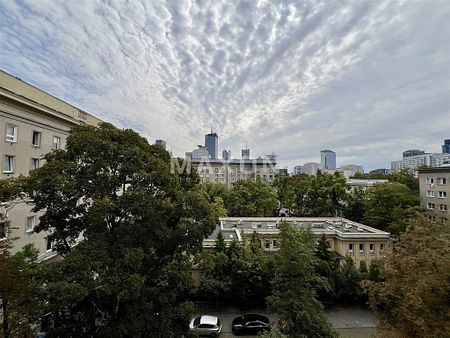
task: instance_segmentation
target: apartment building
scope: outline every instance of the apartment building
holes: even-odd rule
[[[436,222],[437,221],[449,224],[450,190],[450,166],[446,167],[428,168],[418,169],[419,185],[422,206],[426,209],[426,213],[430,221]]]
[[[420,155],[406,157],[401,160],[393,161],[391,163],[391,170],[394,172],[399,171],[405,169],[410,169],[415,171],[422,167],[429,167],[433,168],[436,167],[440,167],[450,162],[450,154],[444,153],[428,153]]]
[[[259,177],[264,180],[270,183],[274,180],[276,165],[276,160],[274,156],[270,158],[244,159],[221,160],[223,159],[212,159],[192,160],[192,164],[197,166],[198,173],[202,182],[207,182],[225,185],[229,189],[235,183],[240,180],[255,180]]]
[[[255,231],[261,239],[263,250],[269,254],[278,250],[280,245],[278,224],[283,221],[289,222],[294,228],[300,230],[305,229],[309,229],[317,236],[324,234],[329,242],[332,250],[342,257],[350,255],[358,268],[361,261],[365,261],[368,266],[373,259],[381,259],[388,253],[392,251],[393,243],[389,233],[355,222],[342,218],[325,217],[309,218],[250,217],[230,217],[226,218],[220,218],[220,223],[209,237],[203,241],[203,248],[213,248],[218,234],[220,231],[224,237],[226,242],[236,240],[240,242],[249,241]]]
[[[5,72],[0,71],[0,133],[1,179],[26,175],[32,170],[36,169],[43,165],[43,156],[50,151],[65,148],[66,140],[71,127],[80,124],[98,125],[101,121],[88,113],[57,98]],[[31,243],[38,249],[40,254],[39,259],[44,260],[54,255],[44,232],[36,233],[32,230],[38,224],[40,215],[32,212],[32,204],[20,200],[0,204],[0,240],[7,238],[17,238],[13,243],[12,252],[17,252],[26,244]]]

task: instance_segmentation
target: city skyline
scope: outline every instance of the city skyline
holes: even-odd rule
[[[423,149],[428,152],[440,152],[443,140],[449,138],[450,89],[450,52],[449,39],[450,2],[437,0],[424,2],[361,1],[348,3],[298,2],[274,4],[266,2],[241,2],[233,4],[222,2],[131,3],[57,2],[27,1],[21,2],[5,1],[0,4],[0,68],[119,127],[132,128],[151,140],[164,139],[175,156],[181,156],[200,140],[211,125],[221,138],[218,150],[229,149],[236,155],[248,139],[253,158],[276,152],[281,167],[318,161],[319,149],[331,149],[338,154],[338,165],[352,163],[363,165],[365,170],[388,167],[408,149]]]

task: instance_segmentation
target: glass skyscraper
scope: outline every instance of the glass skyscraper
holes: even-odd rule
[[[211,133],[205,135],[205,145],[207,148],[211,159],[217,159],[218,157],[218,136],[214,131],[214,134],[211,130]]]

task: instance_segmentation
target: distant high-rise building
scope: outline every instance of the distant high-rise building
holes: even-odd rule
[[[298,174],[302,173],[302,166],[300,165],[296,165],[298,166],[294,166],[294,175],[298,175]]]
[[[250,149],[246,148],[248,149],[242,149],[241,151],[242,159],[250,159]]]
[[[302,167],[302,168],[301,172],[308,175],[312,176],[316,175],[317,172],[319,168],[319,164],[317,163],[305,163]]]
[[[412,150],[407,150],[403,152],[403,158],[405,158],[415,156],[421,155],[425,154],[425,151],[416,149],[410,149]]]
[[[218,136],[214,131],[214,134],[211,130],[211,133],[205,135],[205,146],[206,146],[211,159],[217,159],[218,157]]]
[[[166,149],[166,142],[163,140],[157,140],[156,139],[155,144],[160,146],[165,149]]]
[[[222,152],[222,159],[225,160],[231,160],[231,150],[227,150],[225,148]]]
[[[444,145],[442,145],[442,153],[450,153],[450,139],[445,139],[444,141]]]
[[[320,168],[323,169],[332,169],[332,170],[336,169],[336,153],[330,150],[321,150],[321,164]]]

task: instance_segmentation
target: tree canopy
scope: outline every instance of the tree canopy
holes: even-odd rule
[[[217,214],[197,184],[198,178],[195,172],[170,172],[170,155],[160,147],[150,145],[147,140],[131,130],[121,130],[105,123],[98,128],[84,125],[75,127],[67,139],[66,150],[60,150],[45,155],[46,165],[30,173],[27,188],[35,203],[34,211],[45,211],[35,231],[50,230],[49,240],[53,240],[56,250],[66,258],[48,266],[42,277],[45,288],[43,295],[48,310],[49,336],[71,336],[81,334],[86,336],[161,337],[178,337],[187,333],[191,305],[185,299],[192,286],[189,255],[198,251],[204,237],[210,234],[217,223]]]
[[[386,279],[363,283],[369,295],[369,303],[372,309],[376,311],[383,325],[408,337],[450,337],[450,331],[450,268],[450,228],[446,225],[430,223],[424,217],[417,217],[411,220],[406,232],[400,236],[393,253],[384,260],[381,270]]]

